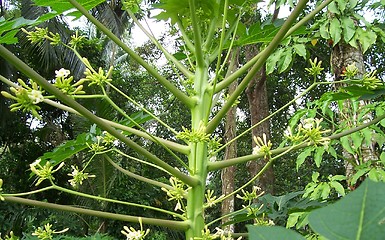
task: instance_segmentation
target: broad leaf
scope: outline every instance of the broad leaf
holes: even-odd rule
[[[385,196],[385,183],[377,183],[370,180],[365,180],[360,187],[353,191],[337,202],[333,204],[323,208],[315,210],[309,215],[309,223],[312,229],[317,233],[329,239],[338,240],[354,239],[359,240],[382,240],[385,235],[385,206],[384,202]]]
[[[368,48],[376,42],[377,35],[376,34],[376,33],[370,30],[366,30],[366,31],[360,28],[358,28],[357,31],[359,37],[358,38],[358,39],[362,46],[363,52],[364,54],[368,49]]]
[[[320,167],[322,161],[322,157],[325,151],[325,149],[322,145],[321,147],[318,147],[315,152],[314,159],[315,162],[317,167]]]
[[[306,58],[306,48],[304,44],[295,44],[293,47],[298,55],[304,58],[305,60]]]
[[[289,48],[285,50],[281,56],[281,57],[278,61],[278,72],[281,73],[285,71],[290,65],[292,61],[293,57],[292,48]]]
[[[349,17],[343,17],[341,20],[341,22],[343,30],[343,34],[344,40],[345,42],[349,42],[353,37],[355,33],[356,28],[353,20]]]
[[[302,153],[298,155],[296,162],[296,168],[298,172],[299,167],[303,164],[306,158],[311,155],[311,154],[314,149],[313,147],[308,147],[310,148],[306,148]]]
[[[259,226],[249,225],[247,226],[249,235],[248,238],[250,240],[269,240],[273,239],[286,240],[305,240],[305,238],[301,235],[294,231],[280,226]]]
[[[339,43],[339,42],[341,39],[341,35],[342,31],[340,22],[337,18],[333,18],[333,19],[330,24],[330,32],[331,38],[333,41],[333,46],[334,46]]]
[[[33,0],[35,4],[39,6],[50,7],[51,10],[56,12],[56,16],[61,14],[66,13],[67,16],[73,16],[77,18],[81,17],[83,15],[78,11],[77,11],[73,5],[67,0]],[[86,9],[89,10],[105,1],[103,0],[78,0],[76,1]]]

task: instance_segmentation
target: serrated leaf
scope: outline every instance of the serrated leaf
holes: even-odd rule
[[[350,17],[344,17],[341,19],[341,23],[343,31],[344,41],[348,43],[353,37],[355,33],[356,29],[354,22]]]
[[[334,46],[339,43],[341,39],[341,35],[342,31],[340,22],[337,18],[333,18],[330,24],[330,34],[331,38],[333,41],[333,46]]]
[[[320,167],[322,161],[322,157],[325,151],[324,147],[318,147],[315,152],[314,159],[315,162],[317,167]]]
[[[305,238],[301,235],[294,231],[280,226],[261,226],[249,225],[247,226],[248,232],[248,239],[251,240],[265,240],[272,239],[272,235],[275,239],[286,240],[305,240]]]
[[[293,47],[298,55],[304,57],[302,58],[306,59],[306,48],[304,44],[295,44]]]
[[[299,167],[303,164],[306,158],[311,155],[311,154],[314,149],[315,148],[308,148],[306,149],[298,155],[296,162],[296,168],[298,172]]]
[[[266,62],[266,74],[271,74],[274,70],[276,66],[278,61],[281,57],[281,53],[282,54],[284,50],[281,48],[276,51],[271,55],[269,57]]]
[[[366,240],[381,240],[385,234],[384,219],[385,221],[385,207],[384,203],[385,195],[385,183],[376,183],[367,179],[354,191],[348,194],[343,198],[335,203],[323,208],[312,211],[309,216],[309,222],[310,226],[315,232],[328,239],[339,240],[353,239]]]
[[[39,6],[50,7],[51,11],[55,11],[57,16],[64,13],[68,16],[73,16],[77,18],[81,17],[83,15],[67,0],[33,0],[34,3]],[[105,1],[103,0],[78,0],[76,1],[86,9],[89,10]]]
[[[6,33],[1,36],[0,37],[0,44],[13,44],[18,42],[18,37],[17,39],[16,35],[19,30],[17,29],[15,30],[13,30]]]

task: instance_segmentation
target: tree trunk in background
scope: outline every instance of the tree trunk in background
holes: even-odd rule
[[[266,82],[266,77],[265,68],[262,68],[254,77],[247,87],[246,92],[249,104],[250,115],[251,121],[251,126],[256,124],[269,115],[269,110],[267,93]],[[264,174],[256,181],[255,186],[259,187],[262,191],[273,194],[274,172],[272,167],[268,168]],[[247,166],[250,175],[255,176],[266,164],[268,160],[266,159],[258,159],[260,160],[248,162]],[[256,127],[252,129],[252,136],[261,137],[264,132],[269,140],[270,136],[269,121],[265,121]],[[258,54],[258,47],[254,45],[250,45],[245,48],[246,61],[250,60],[250,59]],[[256,143],[252,139],[252,145],[254,149]]]
[[[336,81],[337,81],[343,78],[342,74],[344,69],[349,65],[353,64],[357,67],[358,71],[356,78],[362,78],[365,72],[363,53],[361,47],[355,48],[345,43],[338,43],[333,49],[331,60],[332,68],[334,75]],[[378,160],[378,158],[373,147],[374,144],[368,147],[364,140],[359,152],[356,154],[352,154],[343,149],[342,154],[345,160],[346,176],[350,179],[354,173],[354,166],[350,163],[353,162],[360,165],[360,158],[362,162],[366,162],[370,160]],[[352,127],[359,124],[358,112],[353,110],[352,102],[350,100],[346,100],[342,105],[342,109],[340,109],[339,113],[340,123],[348,119],[352,119],[348,124]],[[364,100],[359,102],[358,110],[363,107],[367,104]],[[369,112],[364,118],[363,122],[371,120],[371,116]],[[348,184],[353,190],[356,186],[351,186],[349,182]],[[337,88],[342,86],[336,86]]]
[[[234,183],[236,166],[232,166],[223,169],[221,173],[222,187],[222,194],[227,195],[233,192],[235,188],[235,181]],[[224,139],[226,143],[230,141],[236,137],[236,111],[237,107],[235,106],[230,109],[226,115],[225,134]],[[223,201],[221,207],[221,212],[223,216],[234,211],[235,209],[235,199],[233,195]],[[225,160],[237,157],[237,145],[236,140],[226,147],[225,151],[224,160]],[[230,72],[239,66],[238,57],[238,51],[234,52],[233,50],[232,55],[235,54],[232,58],[233,58],[233,63],[230,63],[229,72]],[[228,94],[231,95],[235,90],[238,84],[235,80],[229,87]],[[227,232],[234,232],[234,224],[230,224],[223,228]],[[222,223],[226,223],[229,219],[227,218],[222,219]]]

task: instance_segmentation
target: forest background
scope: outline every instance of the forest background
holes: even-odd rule
[[[384,1],[335,1],[281,42],[249,81],[244,93],[229,101],[241,80],[234,81],[226,91],[216,94],[213,100],[211,111],[214,117],[231,100],[231,106],[211,135],[217,148],[207,159],[214,162],[261,154],[263,160],[245,162],[226,168],[211,171],[207,177],[207,203],[217,201],[212,197],[230,194],[255,176],[261,176],[241,192],[211,206],[205,216],[213,232],[217,226],[232,232],[246,232],[246,224],[285,226],[294,229],[309,239],[321,237],[308,227],[310,211],[332,204],[359,186],[366,177],[378,182],[385,180],[383,147],[385,140],[383,131],[384,97]],[[127,177],[126,173],[148,177],[157,181],[159,186],[169,187],[169,172],[160,171],[155,165],[143,164],[144,157],[133,149],[114,139],[107,145],[97,143],[108,136],[94,123],[68,110],[45,104],[16,111],[12,107],[15,99],[3,92],[11,93],[9,80],[27,79],[21,71],[2,58],[1,62],[0,137],[0,178],[3,184],[0,193],[7,200],[17,192],[39,201],[144,217],[161,217],[162,213],[150,209],[104,202],[69,194],[64,191],[38,191],[50,185],[47,180],[38,185],[35,176],[31,175],[31,164],[37,160],[50,161],[56,166],[65,161],[62,169],[55,173],[55,184],[69,189],[80,182],[71,181],[75,170],[87,168],[87,175],[75,190],[95,196],[162,208],[168,211],[178,210],[176,205],[162,188],[149,188],[148,183]],[[68,42],[75,36],[79,39],[76,48],[78,54],[88,59],[90,66],[107,70],[113,67],[108,76],[124,95],[134,96],[130,103],[107,85],[105,89],[110,99],[102,98],[97,84],[87,86],[85,97],[76,96],[76,100],[98,117],[116,122],[127,127],[146,131],[159,138],[176,141],[174,129],[191,134],[187,129],[195,128],[199,134],[199,126],[191,126],[191,112],[144,68],[128,53],[120,48],[99,29],[91,25],[80,29],[71,29],[63,16],[48,16],[49,11],[58,6],[52,1],[9,1],[1,1],[1,42],[12,52],[45,78],[57,81],[57,71],[62,68],[69,70],[74,79],[83,79],[87,64],[65,45],[55,46],[50,39],[31,44],[31,32],[38,26],[60,36],[62,42]],[[49,223],[59,230],[69,228],[65,235],[74,237],[95,236],[103,238],[122,238],[122,230],[127,222],[38,208],[4,201],[0,205],[0,231],[4,237],[12,231],[17,237],[34,238],[31,234]],[[239,28],[228,30],[236,36],[227,36],[228,44],[222,44],[223,73],[230,74],[243,66],[266,48],[283,25],[285,19],[278,19],[280,8],[285,5],[295,8],[297,1],[270,1],[273,11],[269,13],[258,8],[257,1],[230,1],[229,5],[242,8],[242,14],[234,14]],[[188,54],[191,43],[177,33],[185,23],[173,19],[163,37],[135,48],[135,52],[151,66],[190,96],[194,96],[196,89],[191,79],[182,79],[179,74],[192,72],[197,60]],[[138,19],[145,18],[153,4],[166,12],[175,1],[143,1],[142,5],[128,5],[129,1],[106,1],[94,7],[90,13],[122,41],[130,46],[130,39],[135,38],[131,31]],[[167,163],[179,164],[180,153],[173,153],[158,142],[129,131],[125,134]],[[147,239],[183,239],[185,234],[164,226],[145,226],[150,229]],[[310,130],[316,129],[321,138],[313,139],[301,138],[300,134],[310,124]],[[218,85],[227,75],[218,73],[217,61],[211,61],[209,76],[218,75]],[[299,17],[304,18],[323,1],[310,1]],[[272,149],[287,147],[291,143],[297,146],[284,154],[272,152]],[[344,132],[363,124],[371,127],[356,130],[345,136]],[[177,60],[189,66],[187,70],[177,65]],[[124,109],[124,113],[111,106],[111,102]],[[156,17],[162,21],[170,16],[161,14]],[[158,46],[166,46],[172,57],[163,55],[167,50]],[[214,38],[220,46],[221,33]],[[325,139],[332,134],[344,136]],[[209,17],[205,13],[200,13],[203,20]],[[370,21],[363,16],[370,13]],[[159,66],[159,62],[173,63]],[[137,229],[141,227],[138,223],[133,225]],[[298,141],[307,145],[301,147]]]

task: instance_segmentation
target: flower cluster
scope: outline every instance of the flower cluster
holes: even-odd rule
[[[123,229],[125,229],[120,232],[125,235],[127,240],[143,240],[148,233],[149,233],[150,229],[148,229],[145,231],[143,230],[142,221],[140,217],[139,220],[139,221],[141,229],[140,230],[136,230],[132,227],[128,228],[130,227],[124,226]]]
[[[361,84],[367,89],[372,90],[378,89],[377,88],[384,85],[382,81],[375,76],[376,75],[376,71],[373,71],[369,73],[365,73],[362,79],[362,80]]]
[[[91,175],[88,173],[84,173],[82,169],[82,171],[79,171],[78,167],[72,166],[70,167],[73,169],[72,173],[71,173],[67,175],[72,177],[72,179],[68,180],[70,183],[74,188],[78,187],[78,186],[83,184],[83,181],[87,179],[92,177],[96,177],[95,175]]]
[[[213,234],[212,235],[210,231],[206,226],[204,230],[202,230],[202,237],[195,237],[194,240],[213,240],[217,239],[224,240],[233,240],[233,237],[232,237],[230,232],[226,232],[218,227],[214,229],[217,231]],[[240,237],[236,239],[239,240],[243,239]]]
[[[30,81],[31,86],[28,86],[23,80],[19,79],[18,81],[21,86],[16,87],[10,87],[10,91],[14,94],[13,95],[7,92],[3,91],[1,93],[4,97],[12,99],[17,102],[11,105],[10,106],[11,111],[15,111],[19,110],[26,111],[30,111],[35,118],[41,119],[41,118],[37,111],[41,109],[37,104],[44,101],[43,91],[37,83]]]
[[[42,44],[44,40],[47,40],[51,42],[51,45],[57,45],[61,43],[61,38],[59,34],[58,33],[54,34],[54,33],[48,31],[48,28],[43,28],[35,27],[35,31],[30,32],[26,30],[23,27],[21,30],[28,35],[27,36],[28,39],[31,43]]]
[[[270,140],[267,140],[267,136],[264,132],[263,135],[263,139],[259,138],[261,137],[256,137],[254,136],[253,138],[256,144],[256,145],[253,149],[253,154],[263,154],[265,158],[270,158],[271,154],[271,152],[272,144]]]
[[[32,172],[38,176],[38,179],[36,185],[37,186],[43,181],[46,179],[52,182],[55,179],[52,174],[54,173],[64,166],[64,162],[60,163],[60,165],[55,169],[53,169],[53,167],[49,161],[48,160],[43,167],[41,164],[40,165],[41,159],[37,159],[36,161],[29,165]]]
[[[306,118],[308,119],[303,119],[300,124],[298,124],[297,130],[297,134],[293,134],[291,129],[289,126],[286,133],[286,137],[291,141],[295,143],[304,143],[306,142],[310,144],[320,144],[326,146],[330,143],[330,139],[322,136],[322,134],[329,132],[331,130],[322,130],[321,123],[324,119],[312,118]]]
[[[310,75],[315,76],[319,75],[322,71],[324,68],[321,67],[322,61],[318,61],[318,60],[316,57],[313,61],[310,59],[311,68],[305,68],[306,71],[309,72]]]
[[[19,240],[20,238],[14,235],[13,231],[12,230],[9,234],[9,236],[7,235],[5,235],[4,240]],[[2,236],[1,238],[1,233],[0,235],[0,240],[3,240]]]
[[[100,67],[98,71],[96,71],[89,66],[90,67],[87,67],[84,73],[85,74],[85,78],[84,78],[79,81],[90,81],[89,86],[94,85],[102,86],[107,83],[112,81],[112,79],[110,77],[112,74],[113,67],[111,67],[107,73]],[[87,62],[88,64],[85,65],[89,65],[88,60],[87,59]]]
[[[56,231],[52,229],[52,225],[48,223],[43,227],[45,228],[39,227],[38,227],[32,235],[36,236],[40,239],[45,240],[52,240],[54,234],[58,234],[63,233],[69,230],[68,228],[64,229],[60,231]]]
[[[98,136],[95,137],[95,139],[94,143],[90,144],[86,143],[90,150],[88,151],[90,152],[99,153],[105,151],[112,146],[112,145],[116,139],[115,137],[106,131],[103,131],[102,135]]]
[[[183,132],[180,132],[177,136],[179,139],[187,141],[191,143],[205,142],[209,142],[210,140],[210,134],[207,134],[206,132],[206,128],[203,123],[204,122],[200,122],[199,127],[196,129],[194,129],[190,130],[182,126]]]
[[[215,206],[216,202],[218,202],[222,197],[223,199],[224,195],[221,195],[218,199],[217,196],[213,196],[214,192],[214,190],[210,190],[210,188],[205,195],[206,199],[205,208]]]
[[[238,194],[237,193],[236,197],[246,202],[248,202],[249,205],[256,199],[265,193],[264,192],[263,190],[261,193],[257,194],[257,190],[258,191],[262,190],[259,187],[255,186],[254,185],[251,192],[243,190],[243,189],[241,190],[243,195],[244,196],[242,196]]]
[[[189,188],[186,188],[186,185],[180,180],[174,177],[171,177],[170,180],[171,186],[174,188],[170,190],[171,189],[162,188],[162,190],[166,192],[169,197],[168,201],[176,200],[177,202],[176,206],[174,210],[176,211],[179,210],[183,212],[185,211],[184,209],[184,205],[183,200],[187,194]]]
[[[355,63],[351,63],[353,64],[349,64],[343,71],[341,75],[342,76],[346,77],[344,78],[352,79],[356,76],[358,72],[358,68],[356,67]]]
[[[65,94],[71,95],[80,94],[85,94],[85,92],[81,89],[83,89],[83,85],[84,80],[80,80],[72,85],[73,77],[73,76],[68,77],[70,73],[70,71],[63,68],[60,69],[55,71],[56,77],[54,85],[55,86],[59,89]]]

